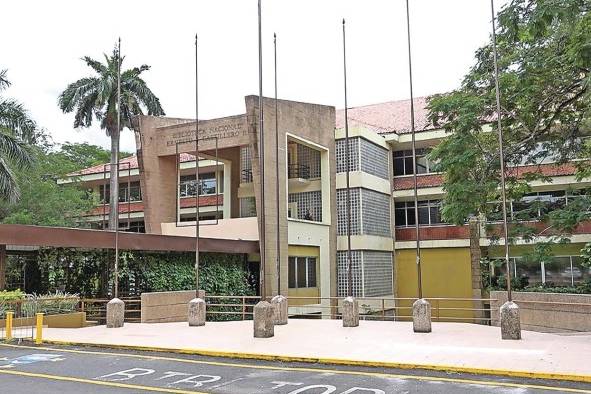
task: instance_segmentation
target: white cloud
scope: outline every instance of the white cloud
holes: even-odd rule
[[[38,122],[50,132],[56,141],[86,141],[108,147],[110,141],[97,126],[86,130],[74,130],[72,114],[62,114],[56,104],[58,94],[71,82],[90,73],[79,58],[85,55],[100,58],[114,47],[118,36],[122,36],[122,51],[126,56],[124,68],[146,63],[153,67],[144,76],[149,85],[160,98],[168,116],[190,118],[194,116],[194,33],[199,33],[200,99],[200,118],[211,118],[244,112],[244,95],[258,93],[257,0],[139,1],[104,0],[99,3],[74,1],[10,0],[3,4],[3,19],[0,29],[3,39],[0,57],[0,68],[9,68],[9,78],[14,83],[7,93],[23,102]],[[404,0],[263,0],[264,70],[264,94],[273,96],[273,65],[272,32],[278,33],[279,94],[281,98],[333,105],[343,107],[341,23],[343,16],[347,21],[347,41],[349,105],[354,106],[405,98],[409,96]],[[473,61],[473,52],[488,39],[490,32],[490,4],[488,0],[410,0],[415,96],[447,91],[456,87]],[[121,149],[135,149],[132,133],[122,135]]]

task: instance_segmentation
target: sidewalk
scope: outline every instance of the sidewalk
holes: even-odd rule
[[[523,331],[521,341],[504,341],[500,339],[500,328],[473,324],[457,323],[434,323],[432,334],[415,334],[412,330],[412,323],[398,322],[361,321],[358,328],[343,328],[340,320],[318,320],[290,319],[288,326],[275,326],[275,337],[266,339],[253,339],[253,321],[221,322],[209,322],[203,327],[190,327],[185,323],[138,324],[126,323],[123,328],[111,329],[101,326],[76,329],[63,329],[49,328],[44,330],[44,340],[53,343],[86,344],[110,346],[121,346],[180,351],[189,353],[238,357],[312,361],[330,363],[388,366],[403,368],[422,367],[430,369],[498,374],[516,376],[529,376],[543,378],[559,378],[591,382],[591,333],[582,335],[560,335]]]

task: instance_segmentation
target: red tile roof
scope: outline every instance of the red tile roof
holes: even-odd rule
[[[95,166],[80,170],[80,171],[68,174],[68,176],[79,176],[84,175],[99,174],[105,172],[105,165],[106,167],[106,172],[110,171],[108,164],[100,164]],[[120,171],[126,171],[128,168],[133,170],[138,168],[138,163],[136,154],[120,160]],[[187,162],[194,161],[195,159],[194,155],[186,153],[180,153],[180,162]],[[123,164],[128,163],[130,164]]]
[[[410,133],[410,99],[388,102],[358,107],[348,108],[348,114],[349,126],[360,126],[368,128],[380,134],[395,133]],[[415,127],[415,131],[423,131],[434,129],[433,125],[428,122],[427,97],[419,97],[414,99]],[[344,128],[344,109],[336,110],[336,129]]]
[[[400,100],[351,108],[348,110],[349,126],[353,127],[357,126],[366,128],[374,131],[379,134],[398,133],[410,133],[410,100]],[[427,102],[427,97],[419,97],[414,99],[415,121],[415,131],[424,131],[434,129],[433,125],[428,122],[427,118],[428,112],[426,108]],[[97,174],[105,172],[105,164],[100,164],[67,175],[74,176]],[[336,111],[336,129],[344,128],[344,110],[340,109]],[[134,155],[121,160],[121,163],[129,163],[130,169],[138,169],[137,157]],[[189,154],[183,153],[181,156],[181,162],[194,161],[194,156]],[[127,170],[128,166],[124,164],[120,169]]]

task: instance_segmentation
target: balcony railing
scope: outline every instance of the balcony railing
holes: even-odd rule
[[[243,169],[241,172],[241,183],[252,183],[253,181],[253,176],[252,169]]]
[[[291,179],[295,178],[304,179],[310,179],[310,170],[309,166],[301,164],[289,164],[288,167],[288,178]]]

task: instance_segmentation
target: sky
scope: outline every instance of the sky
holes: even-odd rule
[[[79,58],[86,55],[100,60],[115,47],[118,37],[122,38],[123,69],[148,64],[152,68],[142,75],[148,85],[159,98],[167,116],[194,119],[194,36],[199,35],[199,118],[206,119],[244,113],[244,95],[258,94],[257,0],[104,0],[97,2],[66,0],[4,0],[0,30],[0,69],[7,69],[12,86],[3,94],[22,102],[36,121],[49,132],[55,142],[88,142],[109,148],[110,142],[98,125],[83,129],[73,129],[73,114],[63,114],[57,105],[57,98],[68,84],[93,73]],[[278,98],[343,107],[342,18],[346,18],[348,101],[350,107],[409,98],[409,89],[405,1],[401,0],[262,0],[263,46],[263,94],[273,97],[273,33],[277,32]],[[449,91],[459,86],[463,76],[474,62],[474,51],[486,42],[491,32],[490,0],[410,0],[410,7],[414,93],[416,97]],[[133,132],[123,131],[121,138],[121,149],[135,152]],[[497,0],[496,11],[507,1]]]

